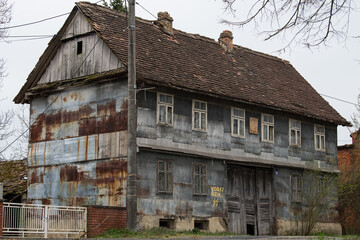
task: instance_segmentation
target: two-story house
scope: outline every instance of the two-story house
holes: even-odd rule
[[[306,205],[302,201],[302,174],[307,162],[315,160],[324,172],[336,172],[337,140],[337,126],[350,124],[336,112],[287,61],[233,44],[233,37],[231,31],[224,31],[217,41],[195,34],[190,34],[172,28],[172,19],[165,11],[155,22],[136,18],[137,118],[137,218],[139,228],[164,226],[180,230],[190,230],[196,227],[214,232],[227,230],[244,234],[281,234],[292,228],[297,211]],[[67,205],[94,205],[126,207],[127,151],[127,56],[128,39],[126,15],[108,8],[80,1],[75,7],[59,32],[51,41],[14,101],[30,104],[30,120],[32,124],[30,133],[28,163],[29,167],[28,202]],[[341,233],[335,202],[318,224]]]

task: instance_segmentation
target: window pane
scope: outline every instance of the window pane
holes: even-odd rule
[[[199,123],[199,119],[200,121],[199,116],[199,112],[194,112],[194,128],[198,128],[199,129],[200,128]]]
[[[195,187],[194,192],[196,193],[200,193],[200,187],[199,183],[200,177],[199,175],[195,175],[194,180]]]
[[[274,140],[274,127],[273,126],[269,126],[269,140],[272,141]]]
[[[233,115],[239,117],[244,117],[245,113],[244,115],[244,110],[235,108],[233,110]]]
[[[167,185],[168,183],[167,187],[167,191],[170,192],[172,191],[172,172],[168,172],[167,177]]]
[[[160,105],[159,108],[159,122],[164,123],[165,123],[166,117],[166,107],[164,105]]]
[[[197,109],[201,109],[200,106],[200,102],[196,101],[194,101],[194,108]]]
[[[172,107],[168,107],[168,110],[167,119],[168,117],[167,122],[168,124],[172,124]]]
[[[206,193],[207,192],[206,189],[206,176],[202,176],[201,179],[201,193]]]
[[[237,119],[233,119],[233,134],[238,135],[239,134],[238,131],[238,120]]]
[[[316,131],[316,132],[321,133],[325,133],[325,128],[322,126],[317,126],[315,127]]]
[[[264,140],[268,140],[268,126],[267,125],[263,125],[263,136]]]
[[[325,149],[325,137],[323,136],[321,136],[321,149]]]
[[[316,148],[319,149],[320,149],[320,136],[318,135],[316,135],[316,140],[315,138],[316,144]]]
[[[240,131],[240,136],[245,136],[245,121],[244,120],[240,120],[240,127],[239,125]]]
[[[172,96],[166,95],[166,103],[172,104]]]
[[[292,145],[296,144],[296,134],[295,130],[291,130],[291,138],[290,136],[291,141],[290,144]]]
[[[297,142],[296,142],[299,146],[301,142],[301,132],[299,131],[297,131]]]
[[[166,96],[162,94],[160,94],[160,102],[162,102],[162,103],[166,102]]]
[[[206,103],[201,102],[201,108],[202,110],[206,110]]]
[[[201,173],[202,175],[206,175],[206,167],[205,166],[201,166]]]
[[[165,171],[165,162],[159,161],[158,165],[159,163],[159,170],[161,171]]]
[[[159,172],[159,176],[158,177],[159,181],[158,183],[159,191],[165,191],[165,173],[163,172]]]
[[[273,123],[273,116],[272,115],[268,115],[264,114],[263,117],[263,121],[266,122]]]
[[[200,174],[200,172],[199,165],[196,165],[194,166],[195,174]]]
[[[201,113],[201,129],[206,129],[206,114],[205,113]]]

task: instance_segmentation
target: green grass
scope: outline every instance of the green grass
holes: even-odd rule
[[[154,238],[162,238],[167,239],[165,238],[186,237],[217,236],[222,236],[237,235],[229,232],[219,232],[215,233],[203,232],[198,229],[194,229],[191,231],[183,231],[177,232],[173,230],[166,228],[152,228],[154,229],[142,230],[136,231],[136,232],[125,229],[117,230],[119,229],[109,229],[103,234],[95,237],[98,238],[145,238],[149,239]]]

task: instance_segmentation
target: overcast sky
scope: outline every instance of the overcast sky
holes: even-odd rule
[[[280,54],[276,51],[285,45],[284,40],[279,38],[264,42],[263,37],[259,36],[252,26],[240,29],[227,26],[219,23],[221,18],[232,17],[224,12],[222,0],[184,0],[180,1],[160,0],[137,0],[142,6],[136,5],[136,15],[144,19],[155,20],[151,13],[156,16],[159,11],[168,11],[174,20],[173,24],[174,28],[187,32],[200,34],[217,40],[221,32],[226,29],[233,31],[235,44],[269,54],[288,60],[307,81],[321,94],[327,95],[350,102],[356,103],[360,88],[359,80],[360,72],[360,40],[352,37],[360,32],[356,32],[356,24],[360,22],[360,12],[353,11],[350,20],[350,35],[345,44],[342,42],[332,41],[328,47],[322,47],[311,51],[301,46],[294,46],[291,50]],[[8,76],[4,79],[0,95],[5,99],[0,104],[2,109],[16,107],[11,101],[25,82],[29,74],[45,49],[50,38],[37,40],[0,42],[0,56],[6,60],[6,67]],[[75,5],[73,0],[15,0],[14,5],[11,26],[32,22],[70,12]],[[67,16],[63,16],[55,19],[24,27],[11,29],[9,36],[48,35],[55,35],[65,21]],[[324,97],[343,117],[350,121],[350,115],[356,111],[355,106],[350,104]],[[343,127],[338,127],[338,144],[342,145],[351,142],[348,129]],[[250,1],[238,0],[242,4],[237,11],[238,15],[245,14]],[[10,38],[17,41],[23,38]],[[147,9],[150,13],[144,10],[141,6]]]

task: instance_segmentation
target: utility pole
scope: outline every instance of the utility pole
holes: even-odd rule
[[[127,220],[127,228],[130,230],[136,230],[137,216],[137,173],[136,154],[137,146],[136,142],[137,120],[136,97],[136,66],[135,43],[135,0],[129,0],[129,8],[128,37],[128,146],[127,169],[127,191],[126,198]]]

